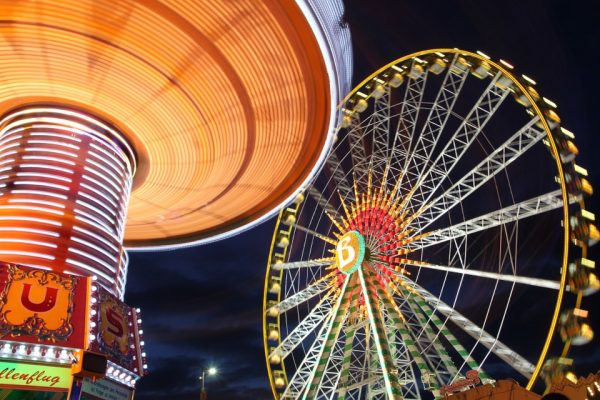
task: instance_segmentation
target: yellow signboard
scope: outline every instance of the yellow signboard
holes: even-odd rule
[[[70,366],[57,366],[25,363],[1,360],[0,363],[0,387],[21,388],[33,389],[38,388],[46,390],[54,390],[59,391],[68,390],[71,385],[72,379]]]

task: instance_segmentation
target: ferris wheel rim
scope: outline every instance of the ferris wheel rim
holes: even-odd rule
[[[506,67],[491,60],[486,56],[481,54],[457,49],[440,48],[416,52],[397,59],[380,68],[356,86],[343,100],[338,109],[343,111],[343,106],[362,88],[374,78],[393,66],[416,57],[438,53],[470,56],[477,60],[486,62],[499,71],[505,76],[509,77],[511,81],[529,101],[542,126],[548,140],[551,154],[555,160],[555,164],[560,180],[560,196],[562,200],[563,218],[563,242],[562,263],[559,288],[551,322],[542,351],[538,359],[533,373],[527,385],[527,389],[531,389],[537,379],[547,355],[550,344],[555,333],[566,285],[567,273],[567,264],[569,260],[569,207],[568,194],[565,182],[563,167],[551,129],[543,115],[542,111],[536,101],[517,77]],[[273,376],[269,359],[266,318],[268,281],[272,264],[272,258],[278,230],[281,225],[285,209],[282,209],[278,217],[274,234],[272,239],[265,279],[263,313],[263,334],[265,355],[267,363],[267,368],[274,396],[278,398],[273,381]],[[581,302],[582,294],[578,293],[576,303],[578,307]],[[563,354],[567,352],[571,341],[568,341],[563,349]],[[578,202],[583,210],[585,208],[583,196]],[[281,334],[280,318],[280,313],[277,317],[278,330]],[[587,247],[583,247],[582,252],[583,258],[587,253]],[[285,375],[285,364],[282,359],[281,369]],[[300,202],[295,205],[297,211]],[[282,294],[278,293],[278,301]],[[306,188],[302,193],[306,193]]]

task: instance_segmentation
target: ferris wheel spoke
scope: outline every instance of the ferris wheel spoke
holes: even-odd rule
[[[326,338],[321,346],[317,360],[312,369],[310,378],[307,382],[307,386],[302,398],[304,400],[316,399],[316,395],[326,371],[329,361],[329,359],[333,352],[343,325],[343,323],[347,316],[350,303],[350,294],[354,291],[355,283],[354,275],[348,275],[345,279],[338,299],[332,311],[332,317],[326,329]]]
[[[411,182],[416,182],[429,163],[433,151],[453,109],[459,94],[469,74],[469,69],[461,64],[458,60],[459,56],[455,55],[445,75],[444,80],[439,90],[437,95],[412,152],[406,159],[408,160],[406,174]]]
[[[423,70],[421,64],[414,59],[410,67],[409,78],[407,81],[404,99],[400,113],[400,116],[393,139],[393,143],[390,156],[390,165],[402,165],[402,173],[399,178],[401,181],[400,188],[407,169],[410,152],[416,128],[428,74],[427,70]]]
[[[445,316],[466,333],[490,350],[497,356],[526,378],[530,378],[535,368],[533,364],[480,327],[422,287],[406,277],[402,276],[400,278],[404,280],[407,285],[417,292],[432,306],[434,310]]]
[[[489,229],[557,209],[563,206],[561,190],[559,189],[512,205],[471,219],[455,225],[426,233],[422,235],[415,235],[416,239],[408,242],[405,246],[409,249],[414,250],[438,244],[474,233]]]
[[[468,148],[473,142],[486,125],[511,91],[498,87],[497,82],[503,75],[499,72],[492,80],[484,92],[467,115],[446,145],[427,171],[423,174],[417,183],[420,188],[411,195],[409,207],[413,213],[425,203],[432,196],[465,153]]]
[[[374,100],[374,107],[372,117],[372,150],[370,160],[370,168],[378,177],[382,175],[385,168],[387,168],[389,151],[388,140],[390,124],[391,94],[391,90],[389,86],[380,86],[382,89],[380,96]]]
[[[347,180],[346,175],[342,169],[341,164],[334,150],[332,150],[327,158],[326,163],[330,170],[331,175],[331,179],[333,179],[335,186],[341,195],[344,200],[354,201],[354,195],[352,187]]]
[[[319,359],[320,351],[325,342],[327,335],[328,324],[323,324],[316,337],[316,338],[310,347],[301,363],[297,369],[281,397],[282,400],[294,400],[299,399],[308,382],[311,377],[311,373]]]
[[[334,258],[322,258],[318,259],[301,261],[289,262],[278,264],[272,264],[272,268],[277,271],[281,270],[285,270],[302,269],[316,267],[329,266],[334,263]]]
[[[332,282],[326,279],[322,279],[311,284],[305,288],[295,293],[272,307],[273,313],[283,313],[295,307],[324,292],[332,286]]]
[[[534,125],[540,120],[537,116],[532,119],[475,167],[461,178],[444,193],[425,206],[425,208],[414,221],[416,230],[421,231],[464,200],[476,190],[504,169],[547,135],[544,131],[539,129]]]
[[[307,191],[312,198],[317,202],[317,204],[331,216],[337,219],[340,219],[337,210],[331,204],[327,198],[313,185],[309,185]]]
[[[298,230],[304,232],[321,240],[329,244],[336,245],[337,241],[334,240],[325,235],[324,235],[309,228],[305,227],[301,225],[295,224],[294,227]]]
[[[369,163],[366,154],[364,137],[365,137],[364,127],[360,124],[360,118],[357,113],[352,118],[352,123],[348,129],[348,137],[350,148],[350,152],[353,166],[352,170],[354,182],[362,189],[366,187],[366,183],[369,167]]]
[[[331,311],[332,307],[332,304],[335,300],[332,295],[321,300],[311,311],[285,338],[271,353],[270,357],[275,356],[283,360],[299,345],[324,321]]]
[[[558,290],[560,287],[560,282],[558,281],[544,279],[531,277],[527,277],[509,274],[477,270],[440,265],[430,264],[422,262],[416,262],[412,265],[427,269],[455,273],[465,275],[497,280],[516,283],[543,288]]]

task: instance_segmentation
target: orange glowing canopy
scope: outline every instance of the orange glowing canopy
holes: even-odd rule
[[[125,245],[131,247],[163,246],[203,240],[235,229],[257,220],[283,202],[308,177],[324,149],[331,122],[332,95],[326,64],[313,30],[295,0],[120,0],[0,1],[0,114],[29,103],[57,103],[89,111],[118,127],[135,148],[138,161],[125,235]]]

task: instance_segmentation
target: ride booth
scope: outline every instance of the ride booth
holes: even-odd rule
[[[91,278],[14,264],[0,262],[0,400],[133,400],[136,381],[145,374],[147,368],[143,346],[140,311],[132,308],[100,286]]]

